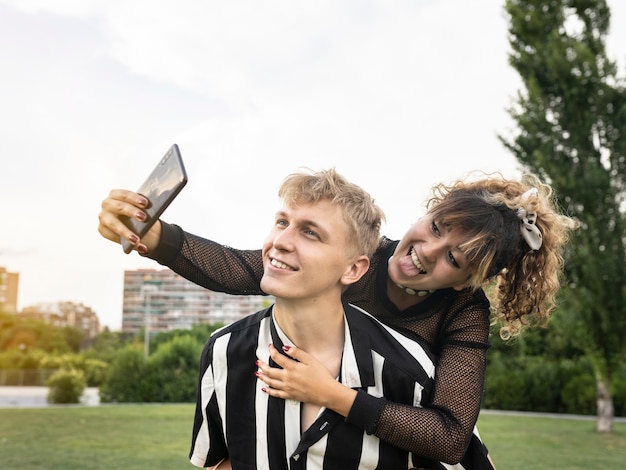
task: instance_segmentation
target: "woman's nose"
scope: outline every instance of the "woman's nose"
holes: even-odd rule
[[[438,240],[434,239],[424,242],[422,245],[422,254],[425,259],[425,261],[430,262],[434,262],[441,252],[443,244]]]

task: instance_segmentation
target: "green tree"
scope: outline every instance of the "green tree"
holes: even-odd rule
[[[505,0],[509,21],[510,63],[519,74],[524,84],[509,112],[518,128],[513,136],[500,138],[505,146],[512,151],[524,169],[536,173],[552,184],[567,212],[581,221],[581,229],[573,238],[567,257],[567,278],[570,283],[564,290],[563,307],[567,310],[569,329],[592,362],[596,378],[598,431],[612,431],[614,409],[611,387],[612,379],[625,355],[626,309],[625,229],[626,159],[626,98],[623,79],[617,76],[617,66],[606,56],[605,41],[610,22],[610,12],[605,0]]]
[[[57,353],[78,352],[83,338],[82,331],[74,327],[58,327],[37,319],[25,318],[19,315],[0,313],[0,351],[7,351],[17,349],[25,351],[38,350]]]
[[[66,326],[61,330],[66,342],[68,346],[72,352],[76,353],[80,352],[82,343],[84,339],[84,334],[79,328],[75,327]]]
[[[112,332],[107,329],[99,334],[95,339],[90,347],[83,352],[84,357],[101,360],[105,362],[111,362],[113,359],[117,351],[123,347],[126,343],[120,332]]]
[[[160,345],[169,342],[175,338],[181,336],[191,336],[204,345],[207,341],[212,333],[218,329],[224,326],[221,322],[214,324],[205,324],[195,325],[190,329],[179,329],[160,333],[151,339],[150,344],[150,349],[158,349]]]

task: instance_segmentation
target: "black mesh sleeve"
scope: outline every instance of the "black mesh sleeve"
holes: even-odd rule
[[[237,295],[264,295],[260,287],[260,280],[263,274],[263,268],[261,250],[238,250],[183,231],[180,227],[162,222],[162,233],[160,245],[147,256],[170,269],[192,282],[213,291]]]
[[[464,455],[471,440],[473,429],[477,420],[481,405],[483,392],[489,329],[488,316],[480,307],[456,313],[440,334],[445,335],[442,347],[438,352],[433,393],[430,403],[424,403],[424,408],[411,407],[388,402],[383,406],[378,422],[374,427],[376,436],[383,440],[427,458],[448,463],[458,463]]]

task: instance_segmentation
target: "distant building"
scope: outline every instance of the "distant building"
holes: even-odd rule
[[[0,266],[0,311],[6,313],[17,314],[18,295],[19,275],[20,274],[8,272],[6,268]]]
[[[59,327],[73,327],[79,329],[83,334],[83,339],[87,341],[95,338],[100,331],[100,325],[99,320],[94,311],[89,307],[71,302],[55,302],[53,303],[42,303],[22,309],[20,316],[24,318],[31,318],[43,321],[51,325]]]
[[[122,325],[122,332],[137,333],[147,326],[151,334],[180,329],[191,329],[194,325],[223,323],[228,324],[264,308],[268,303],[268,297],[258,296],[232,295],[210,291],[189,281],[170,270],[139,269],[124,271],[124,283]]]

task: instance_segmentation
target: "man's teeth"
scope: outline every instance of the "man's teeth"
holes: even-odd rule
[[[413,263],[422,274],[426,274],[426,269],[425,271],[424,267],[418,257],[413,247],[412,247],[410,251],[410,253]]]
[[[270,264],[278,268],[283,269],[293,270],[291,267],[275,259],[271,259]]]

